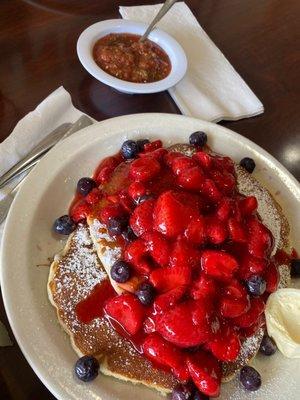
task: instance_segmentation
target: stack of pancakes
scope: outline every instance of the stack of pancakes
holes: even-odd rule
[[[104,225],[97,218],[88,218],[87,224],[79,224],[76,230],[70,237],[62,253],[56,256],[50,268],[48,284],[48,293],[50,301],[56,309],[59,322],[70,337],[72,345],[77,354],[81,356],[87,354],[95,356],[100,360],[101,370],[104,374],[135,383],[141,383],[149,387],[154,388],[165,394],[171,392],[174,386],[178,383],[172,374],[156,368],[149,361],[139,354],[127,340],[116,333],[104,317],[96,318],[87,324],[80,322],[77,317],[75,311],[76,305],[88,296],[96,285],[110,278],[110,269],[114,262],[120,258],[121,250],[109,235]],[[240,166],[236,165],[236,173],[239,192],[246,196],[252,195],[256,197],[258,202],[258,212],[263,222],[272,232],[274,239],[274,246],[273,255],[278,250],[289,251],[289,226],[280,206],[266,188]],[[235,362],[223,363],[223,382],[231,380],[240,369],[254,357],[259,349],[264,332],[261,327],[255,334],[244,341],[239,356]],[[289,270],[288,266],[283,265],[279,267],[280,277],[279,287],[288,287],[290,282]],[[186,145],[174,145],[171,149],[187,155],[191,154],[192,148]],[[120,293],[122,290],[112,281],[115,290]]]

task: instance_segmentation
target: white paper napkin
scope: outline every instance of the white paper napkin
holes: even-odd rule
[[[0,176],[4,173],[12,166],[19,161],[33,149],[35,145],[61,124],[68,122],[72,123],[76,121],[83,113],[73,106],[70,95],[62,86],[52,93],[36,107],[36,109],[28,114],[22,119],[18,123],[8,138],[3,141],[0,145]],[[6,346],[11,344],[7,333],[4,326],[0,320],[0,346]],[[16,183],[16,181],[0,190],[0,199],[4,197],[5,195]],[[3,232],[4,223],[0,224],[0,246]]]
[[[229,120],[236,120],[257,115],[264,111],[263,105],[217,47],[207,35],[198,22],[187,5],[183,2],[177,2],[169,11],[158,24],[159,27],[174,37],[181,45],[185,51],[188,61],[188,72],[181,82],[168,91],[183,114],[214,122],[224,119]],[[151,21],[162,5],[158,5],[125,7],[121,6],[119,10],[123,18],[147,23]]]

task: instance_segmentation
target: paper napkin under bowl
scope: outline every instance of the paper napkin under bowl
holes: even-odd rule
[[[157,26],[175,38],[183,48],[188,60],[188,70],[184,78],[174,87],[169,89],[170,94],[183,114],[209,121],[217,122],[223,119],[230,120],[236,120],[261,114],[264,110],[263,105],[245,82],[204,31],[187,5],[183,2],[177,2],[162,19]],[[119,11],[123,18],[141,22],[150,23],[162,5],[162,4],[144,6],[120,7]]]

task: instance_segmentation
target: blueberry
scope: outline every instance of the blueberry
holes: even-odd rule
[[[259,389],[261,385],[261,377],[259,373],[254,368],[249,366],[246,366],[241,369],[240,374],[240,380],[245,389],[251,391],[255,391]]]
[[[128,242],[131,242],[137,238],[137,237],[134,233],[131,227],[128,225],[124,231],[122,233],[123,238]]]
[[[84,177],[80,179],[79,180],[77,184],[77,192],[82,195],[85,196],[93,189],[98,185],[96,183],[92,178]]]
[[[189,138],[189,142],[190,144],[198,147],[202,147],[206,144],[207,140],[207,136],[205,132],[199,131],[192,133]]]
[[[154,287],[149,283],[142,283],[139,287],[135,294],[143,305],[147,305],[145,306],[152,304],[153,300],[154,300],[155,292]]]
[[[74,221],[67,215],[64,215],[56,219],[53,225],[53,230],[57,233],[64,235],[68,235],[74,231],[76,227],[76,225]]]
[[[107,224],[107,228],[109,232],[112,236],[119,235],[121,235],[123,231],[125,231],[128,225],[128,218],[123,216],[121,217],[113,217],[109,219]]]
[[[192,395],[192,400],[209,400],[209,397],[206,395],[202,393],[197,390],[196,390],[193,396]]]
[[[249,278],[246,282],[246,285],[249,293],[254,296],[259,296],[263,294],[265,292],[266,288],[266,281],[261,277],[257,275],[253,275],[253,276]]]
[[[139,151],[138,143],[132,140],[127,140],[122,144],[121,151],[122,154],[125,159],[132,159],[136,157]]]
[[[130,265],[124,261],[116,261],[113,265],[110,272],[111,278],[115,281],[119,283],[123,283],[127,281],[130,277],[131,273],[130,269]]]
[[[254,170],[256,165],[253,159],[252,159],[248,157],[244,157],[240,162],[240,166],[241,166],[245,169],[250,173],[252,173]]]
[[[140,139],[142,140],[137,140],[138,151],[141,152],[144,150],[145,143],[146,144],[151,142],[147,139]]]
[[[277,347],[273,339],[266,334],[265,334],[262,340],[260,347],[260,352],[263,354],[267,356],[271,356],[272,355],[277,351]]]
[[[99,368],[99,363],[97,359],[95,357],[86,355],[78,359],[75,365],[75,373],[77,377],[81,380],[85,382],[91,381],[91,380],[95,379],[98,374]]]
[[[136,199],[138,200],[134,201],[137,203],[135,204],[139,204],[137,205],[141,204],[147,200],[153,199],[154,198],[153,195],[149,194],[144,194],[146,195],[143,195]]]
[[[291,275],[295,277],[299,277],[300,275],[300,259],[293,259],[291,262]]]
[[[194,391],[194,389],[193,385],[189,384],[179,384],[173,389],[172,393],[171,400],[192,400],[192,396]]]

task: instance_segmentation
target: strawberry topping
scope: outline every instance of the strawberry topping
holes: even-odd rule
[[[121,154],[102,161],[93,178],[101,186],[92,189],[85,197],[77,197],[70,211],[70,216],[76,224],[89,217],[98,218],[101,223],[114,230],[116,245],[121,247],[121,260],[130,273],[127,281],[115,279],[116,283],[124,292],[120,295],[115,294],[105,302],[104,313],[115,330],[132,342],[134,347],[157,367],[172,372],[180,382],[192,380],[202,394],[214,397],[219,395],[221,378],[221,362],[235,362],[240,352],[241,340],[256,333],[265,323],[263,312],[268,295],[277,289],[279,281],[277,263],[271,256],[274,238],[257,213],[258,202],[254,196],[245,197],[238,192],[233,160],[208,151],[206,146],[198,146],[194,156],[189,156],[163,148],[160,140],[149,143],[147,139],[137,154],[123,161]],[[254,278],[264,280],[266,284],[265,293],[254,293],[249,290],[249,280]]]

